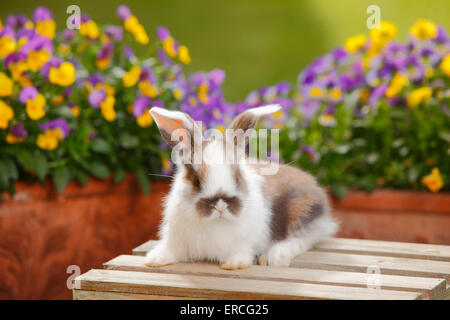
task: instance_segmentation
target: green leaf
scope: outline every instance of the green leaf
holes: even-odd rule
[[[48,171],[48,162],[46,157],[41,153],[35,153],[34,157],[36,172],[38,176],[39,179],[42,180],[44,179]]]
[[[7,189],[9,182],[9,174],[3,160],[0,160],[0,190],[4,190]]]
[[[18,178],[18,171],[17,167],[15,163],[12,159],[8,158],[5,158],[3,161],[6,171],[10,179],[17,180]]]
[[[87,183],[88,181],[88,175],[84,172],[83,171],[78,169],[79,170],[75,170],[75,177],[78,182],[83,185]]]
[[[139,139],[135,136],[131,135],[127,133],[124,133],[120,135],[119,140],[121,146],[126,149],[130,149],[135,147],[138,145],[139,141]]]
[[[331,190],[332,194],[339,198],[340,199],[344,199],[347,194],[347,189],[345,185],[341,184],[335,184],[331,186]]]
[[[96,177],[101,179],[105,179],[106,178],[110,175],[110,171],[108,167],[104,164],[98,161],[94,161],[90,166],[89,169],[92,174]]]
[[[54,170],[53,175],[53,181],[58,193],[61,193],[70,181],[71,180],[71,176],[69,168],[66,166],[62,167],[59,167]]]
[[[27,150],[21,150],[17,152],[17,158],[19,163],[26,169],[36,172],[36,164],[33,157],[32,153]]]
[[[98,153],[107,154],[109,154],[112,150],[111,146],[106,140],[101,138],[98,138],[92,141],[92,150],[93,150]]]
[[[126,175],[126,172],[124,170],[120,169],[116,171],[114,177],[114,182],[117,183],[122,182]]]
[[[145,171],[142,167],[141,167],[136,170],[135,175],[140,185],[142,192],[146,195],[148,195],[150,191],[150,181],[148,176]]]

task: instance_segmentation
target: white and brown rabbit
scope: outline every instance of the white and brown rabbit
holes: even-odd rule
[[[223,269],[236,269],[247,268],[259,257],[259,263],[274,266],[288,266],[295,256],[309,249],[317,242],[333,235],[338,230],[338,225],[329,214],[330,210],[325,192],[311,175],[296,168],[285,165],[279,165],[277,174],[263,175],[259,172],[268,163],[244,160],[231,163],[225,160],[224,154],[227,145],[236,141],[213,139],[205,139],[194,132],[198,127],[191,117],[185,113],[153,107],[150,111],[164,139],[173,147],[177,146],[178,141],[173,141],[174,136],[178,137],[183,148],[190,148],[194,151],[189,157],[194,158],[198,150],[193,147],[195,139],[202,139],[200,143],[202,154],[199,162],[184,163],[176,160],[177,168],[171,190],[165,200],[165,207],[159,235],[161,240],[146,256],[146,265],[156,267],[184,261],[203,260],[218,261]],[[246,131],[254,127],[259,117],[275,113],[281,109],[277,104],[257,108],[249,109],[237,116],[230,125],[229,129]]]

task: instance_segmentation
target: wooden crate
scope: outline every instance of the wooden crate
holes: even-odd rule
[[[73,299],[80,299],[403,299],[450,299],[450,246],[334,238],[319,244],[311,250],[295,258],[289,268],[268,267],[256,265],[244,270],[228,271],[220,269],[217,264],[203,263],[181,263],[153,269],[144,265],[144,254],[155,245],[156,241],[149,241],[134,249],[132,255],[121,255],[105,263],[103,271],[92,269],[74,280]]]

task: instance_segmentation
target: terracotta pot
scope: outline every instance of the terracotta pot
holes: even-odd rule
[[[71,299],[71,292],[65,285],[70,274],[66,273],[68,266],[74,265],[79,266],[82,273],[92,268],[101,268],[102,264],[117,255],[131,253],[131,249],[150,239],[155,239],[160,219],[162,199],[169,190],[169,184],[165,182],[153,182],[150,196],[142,195],[136,182],[132,177],[127,177],[123,182],[116,184],[109,180],[105,181],[91,180],[85,187],[74,183],[70,184],[63,193],[58,195],[49,181],[43,186],[38,184],[18,183],[16,186],[17,194],[12,198],[6,193],[2,195],[3,201],[0,206],[0,299]],[[340,237],[444,244],[450,244],[450,194],[446,193],[435,194],[418,192],[381,190],[370,194],[359,191],[351,191],[343,201],[331,198],[334,214],[341,222]]]
[[[120,254],[131,254],[131,249],[149,239],[155,238],[160,218],[162,198],[168,191],[169,184],[162,182],[153,182],[150,196],[142,195],[135,180],[128,176],[122,183],[115,184],[110,180],[102,181],[91,179],[87,185],[81,186],[75,183],[70,184],[61,195],[56,193],[50,181],[44,185],[24,183],[16,183],[17,194],[12,198],[6,193],[2,194],[3,201],[0,206],[0,299],[71,299],[71,292],[66,285],[67,280],[73,273],[66,273],[68,266],[74,265],[79,267],[82,273],[92,268],[101,268],[103,263]]]
[[[350,238],[396,241],[441,244],[450,245],[450,193],[437,193],[389,190],[378,190],[370,194],[362,191],[352,191],[342,200],[332,199],[334,215],[341,221],[341,227],[338,236]]]

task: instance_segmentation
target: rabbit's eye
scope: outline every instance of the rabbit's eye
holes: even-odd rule
[[[200,189],[201,185],[200,181],[198,177],[195,177],[193,181],[193,184],[196,189]]]

